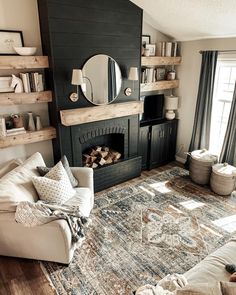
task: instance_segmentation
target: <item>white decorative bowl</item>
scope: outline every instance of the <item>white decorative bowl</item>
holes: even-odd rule
[[[14,49],[16,52],[17,53],[20,55],[25,56],[30,56],[35,54],[37,49],[36,47],[14,47]]]

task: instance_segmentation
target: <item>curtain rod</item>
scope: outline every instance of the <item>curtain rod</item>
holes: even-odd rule
[[[236,48],[235,50],[218,50],[219,53],[225,53],[236,52]],[[202,50],[200,50],[199,53],[201,54],[205,51]],[[217,51],[217,50],[216,49],[216,51]]]

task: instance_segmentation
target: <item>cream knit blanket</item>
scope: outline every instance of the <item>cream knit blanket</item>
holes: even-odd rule
[[[15,218],[16,222],[20,223],[24,226],[28,227],[39,226],[50,222],[55,220],[62,219],[66,220],[68,224],[71,231],[72,237],[72,242],[77,243],[80,239],[84,237],[84,228],[88,221],[88,218],[81,216],[79,208],[80,207],[74,206],[51,204],[41,201],[34,203],[25,201],[19,203],[16,209]]]

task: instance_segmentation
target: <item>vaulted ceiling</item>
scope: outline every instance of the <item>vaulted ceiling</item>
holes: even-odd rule
[[[209,38],[232,37],[236,37],[236,0],[130,0],[144,10],[144,20],[161,32],[170,36],[179,41],[195,40]]]

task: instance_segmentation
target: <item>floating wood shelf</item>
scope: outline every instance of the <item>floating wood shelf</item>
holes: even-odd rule
[[[0,70],[15,69],[32,69],[47,68],[49,67],[48,58],[47,56],[0,56]]]
[[[39,131],[28,131],[27,133],[23,134],[16,135],[12,136],[8,136],[3,138],[0,138],[0,148],[5,148],[17,145],[28,144],[42,141],[49,140],[56,138],[56,129],[52,127],[46,127]]]
[[[141,84],[141,92],[151,91],[164,90],[176,88],[180,87],[179,86],[179,80],[173,80],[169,81],[165,80],[164,81],[160,81],[149,83]]]
[[[143,102],[139,101],[132,101],[130,102],[120,103],[104,105],[105,106],[100,106],[81,108],[60,111],[61,121],[64,126],[69,126],[81,124],[98,121],[117,118],[122,117],[134,115],[138,114],[143,113]]]
[[[52,92],[50,91],[43,91],[41,92],[21,93],[0,93],[0,105],[11,105],[28,104],[52,102]]]
[[[164,57],[156,56],[153,56],[149,57],[142,57],[141,60],[141,65],[144,66],[153,66],[176,65],[180,65],[181,61],[181,57]]]

